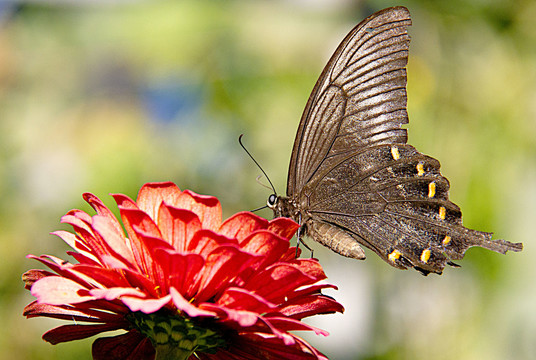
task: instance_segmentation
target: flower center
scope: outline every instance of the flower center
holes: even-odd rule
[[[227,343],[223,331],[219,330],[214,324],[209,321],[201,321],[176,314],[171,314],[166,311],[160,311],[155,313],[147,314],[140,312],[131,313],[128,317],[135,328],[141,333],[150,339],[157,352],[161,349],[165,348],[171,351],[188,352],[192,354],[195,352],[216,353],[218,348],[225,347]]]

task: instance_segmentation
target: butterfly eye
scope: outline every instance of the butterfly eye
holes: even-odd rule
[[[275,194],[271,194],[268,199],[267,202],[268,207],[273,208],[274,208],[277,201],[277,196]]]

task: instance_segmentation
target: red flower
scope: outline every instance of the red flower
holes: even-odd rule
[[[296,223],[286,217],[268,221],[248,212],[240,212],[221,223],[221,206],[216,198],[180,190],[175,184],[167,183],[148,183],[140,190],[136,203],[124,195],[113,195],[118,205],[126,235],[121,224],[107,207],[93,194],[84,194],[84,198],[98,213],[92,217],[80,210],[72,210],[62,218],[62,222],[70,224],[76,233],[58,231],[54,232],[75,250],[67,253],[79,262],[73,264],[49,255],[27,257],[38,260],[55,272],[31,269],[22,277],[37,300],[25,307],[24,314],[28,317],[43,316],[74,321],[74,324],[60,326],[45,333],[43,339],[53,344],[85,338],[110,330],[125,329],[126,333],[118,336],[98,339],[93,343],[93,358],[98,359],[147,359],[156,358],[237,359],[326,359],[315,349],[289,330],[311,330],[324,336],[328,333],[299,321],[307,316],[344,311],[342,306],[332,299],[321,294],[321,289],[335,286],[317,283],[326,277],[316,259],[295,259],[296,249],[289,247],[289,240],[298,228]]]

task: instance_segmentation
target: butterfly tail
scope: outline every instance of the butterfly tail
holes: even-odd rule
[[[481,241],[470,246],[476,246],[484,248],[498,253],[504,254],[508,251],[519,252],[523,250],[523,243],[514,243],[501,239],[496,240],[487,240]]]

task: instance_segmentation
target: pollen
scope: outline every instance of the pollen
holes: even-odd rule
[[[417,171],[417,176],[423,176],[424,174],[424,167],[422,162],[419,162],[416,167]]]
[[[436,186],[435,182],[430,182],[428,188],[428,196],[429,198],[433,198],[435,196],[436,190]]]
[[[397,250],[393,250],[388,256],[388,259],[392,262],[394,263],[397,259],[399,259],[402,254]]]
[[[430,249],[424,249],[422,253],[420,258],[421,262],[426,263],[427,263],[430,258],[431,254],[431,253]]]
[[[446,211],[445,207],[441,206],[439,209],[439,215],[440,219],[444,220],[446,216]]]
[[[400,154],[398,148],[399,147],[393,146],[391,148],[391,153],[394,160],[398,160],[400,158]]]
[[[451,237],[447,235],[446,235],[442,242],[442,244],[446,246],[447,245],[451,242]]]

